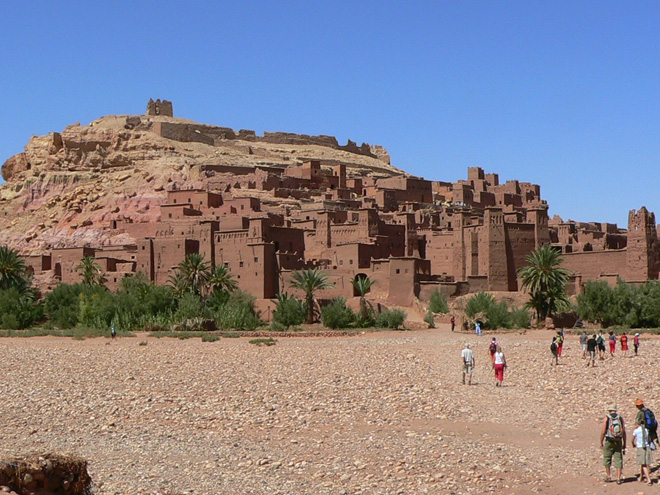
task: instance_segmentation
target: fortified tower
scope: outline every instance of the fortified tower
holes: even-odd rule
[[[632,210],[629,212],[626,263],[628,281],[637,281],[654,280],[658,279],[660,246],[658,240],[655,222],[655,215],[643,207],[638,211]]]
[[[146,115],[159,115],[164,116],[173,117],[173,109],[172,102],[167,100],[162,100],[158,99],[154,102],[150,97],[147,107]]]

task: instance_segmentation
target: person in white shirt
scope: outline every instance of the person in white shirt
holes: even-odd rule
[[[507,368],[506,358],[502,350],[501,346],[498,345],[495,355],[494,354],[493,368],[495,372],[495,385],[501,387],[502,385],[504,373],[504,369]]]
[[[652,485],[649,466],[653,463],[652,452],[649,440],[649,435],[644,423],[644,419],[638,419],[637,421],[638,427],[633,431],[632,438],[632,446],[637,448],[636,464],[640,466],[640,471],[639,480],[643,481],[645,477],[647,484]]]
[[[470,348],[470,344],[466,343],[465,347],[462,351],[462,358],[463,372],[462,381],[464,385],[466,380],[466,374],[468,377],[468,385],[471,385],[472,375],[475,364],[475,359],[473,351]]]

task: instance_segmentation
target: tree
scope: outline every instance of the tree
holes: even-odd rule
[[[365,297],[366,293],[368,293],[370,289],[376,282],[371,280],[368,276],[364,275],[358,275],[357,279],[350,280],[353,286],[360,295],[360,310],[359,314],[362,321],[366,321],[368,317],[368,310]]]
[[[83,284],[88,286],[97,285],[103,285],[106,281],[103,275],[103,271],[100,265],[98,265],[93,257],[89,256],[85,256],[81,259],[81,263],[74,268],[81,276]]]
[[[15,288],[24,293],[29,287],[27,266],[25,262],[18,252],[5,245],[0,247],[0,289],[6,289]]]
[[[234,280],[230,270],[224,265],[217,265],[213,270],[210,276],[208,283],[212,291],[220,290],[221,291],[232,292],[238,288],[238,283]]]
[[[176,267],[177,272],[174,276],[170,276],[170,281],[176,290],[191,292],[199,296],[204,292],[211,278],[211,269],[209,263],[205,261],[203,255],[196,253],[191,253]]]
[[[327,281],[327,275],[316,268],[314,269],[302,270],[293,272],[292,276],[291,287],[304,291],[307,310],[307,314],[306,323],[313,323],[314,319],[314,294],[319,290],[327,289],[333,287],[333,284]]]
[[[526,259],[528,265],[518,269],[518,275],[522,280],[522,288],[530,293],[530,300],[526,306],[535,310],[539,319],[543,319],[569,305],[568,297],[566,293],[565,287],[569,279],[569,270],[560,267],[563,260],[558,252],[549,245],[544,245],[528,255]]]

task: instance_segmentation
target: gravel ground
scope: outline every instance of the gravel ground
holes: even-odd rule
[[[660,412],[660,391],[657,386],[659,339],[643,337],[639,357],[606,359],[587,369],[575,336],[568,336],[559,368],[550,368],[549,331],[499,335],[509,366],[502,389],[494,386],[487,350],[490,337],[453,333],[444,326],[435,330],[371,333],[350,337],[280,338],[274,347],[255,347],[246,339],[222,339],[214,343],[146,338],[73,340],[60,338],[0,339],[0,396],[3,404],[0,425],[0,458],[50,452],[78,455],[89,460],[89,471],[101,494],[318,494],[637,493],[658,492],[635,481],[634,451],[628,454],[625,472],[630,481],[621,486],[603,483],[598,443],[599,423],[609,402],[617,402],[624,417],[632,427],[635,397],[642,396],[651,408]],[[478,361],[473,386],[461,385],[460,352],[465,341],[472,343]]]

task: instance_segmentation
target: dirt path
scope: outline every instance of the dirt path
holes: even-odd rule
[[[634,399],[641,395],[652,409],[660,409],[657,380],[659,340],[647,336],[642,340],[641,357],[608,359],[586,369],[576,336],[568,336],[561,367],[550,368],[549,331],[498,335],[509,363],[503,388],[494,387],[487,349],[490,336],[452,333],[445,324],[435,330],[367,333],[352,337],[280,338],[274,347],[256,347],[243,338],[204,343],[198,339],[182,341],[147,337],[77,341],[56,338],[0,339],[0,395],[3,405],[0,427],[0,456],[5,457],[26,453],[51,451],[76,454],[88,459],[91,474],[103,494],[154,493],[308,494],[528,493],[575,494],[606,493],[633,494],[658,492],[659,488],[631,481],[619,486],[603,483],[598,441],[599,423],[607,403],[616,402],[629,425],[635,416]],[[474,386],[460,384],[460,350],[468,340],[478,358]],[[626,458],[624,472],[629,480],[636,471],[633,450]]]

